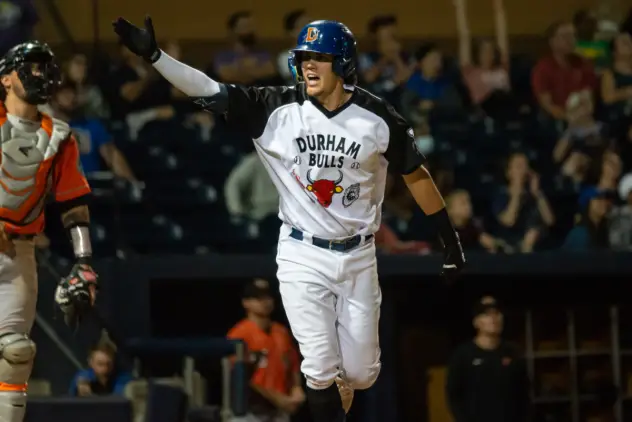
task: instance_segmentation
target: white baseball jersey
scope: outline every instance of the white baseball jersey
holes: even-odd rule
[[[287,224],[310,234],[327,239],[344,238],[358,234],[369,235],[377,231],[380,224],[387,170],[400,174],[410,173],[422,165],[425,159],[415,146],[413,130],[397,112],[383,100],[360,88],[354,88],[351,99],[337,110],[329,111],[305,93],[305,87],[302,83],[292,87],[244,87],[225,85],[228,96],[227,118],[229,123],[246,128],[261,158],[280,194],[280,219]],[[212,106],[205,99],[199,98],[197,104]]]

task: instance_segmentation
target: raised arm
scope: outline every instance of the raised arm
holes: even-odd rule
[[[122,18],[118,18],[113,24],[114,30],[129,50],[152,64],[157,71],[174,86],[188,96],[204,98],[198,102],[202,106],[216,112],[224,113],[228,106],[226,95],[220,95],[226,93],[225,86],[210,78],[202,72],[172,58],[158,47],[151,18],[146,16],[144,28],[139,28]]]
[[[460,66],[463,67],[469,66],[472,62],[471,57],[471,35],[467,19],[466,4],[466,0],[454,0],[457,28],[459,40],[459,56]]]
[[[501,57],[502,65],[509,65],[509,43],[505,10],[503,0],[493,0],[495,21],[496,38]]]
[[[154,68],[167,80],[175,87],[188,96],[193,97],[210,97],[220,93],[222,84],[212,79],[202,72],[175,59],[159,49],[160,53],[158,60],[153,63]]]
[[[270,113],[285,101],[288,96],[284,95],[290,88],[285,87],[275,88],[269,88],[243,87],[218,83],[203,73],[187,65],[176,60],[160,50],[157,44],[151,19],[146,17],[144,28],[139,28],[121,17],[113,23],[114,30],[118,35],[123,44],[131,51],[153,65],[156,70],[178,89],[193,99],[195,103],[204,109],[211,112],[225,115],[229,122],[239,125],[247,130],[252,139],[256,139],[263,133]]]

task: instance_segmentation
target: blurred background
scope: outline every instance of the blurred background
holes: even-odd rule
[[[448,286],[438,277],[441,248],[435,232],[398,178],[389,180],[382,224],[377,236],[384,301],[382,323],[383,370],[375,387],[357,394],[349,421],[479,421],[632,422],[632,306],[628,287],[632,265],[632,10],[624,0],[493,0],[322,2],[162,0],[0,0],[0,55],[19,42],[37,38],[53,47],[64,73],[64,84],[43,111],[70,122],[80,145],[82,165],[93,186],[92,217],[93,242],[102,286],[98,314],[72,333],[52,309],[54,285],[71,263],[71,250],[54,208],[48,212],[46,235],[39,240],[40,289],[37,322],[32,334],[38,345],[28,420],[157,421],[230,420],[252,411],[253,394],[247,387],[253,370],[263,370],[250,345],[225,340],[230,328],[252,312],[242,294],[243,286],[259,278],[267,280],[276,306],[271,318],[287,324],[276,290],[274,257],[278,233],[278,197],[244,132],[216,116],[201,111],[146,64],[119,45],[109,23],[120,15],[140,25],[146,13],[152,16],[162,50],[221,81],[249,85],[290,84],[286,55],[301,27],[312,19],[333,19],[345,22],[358,38],[360,85],[387,99],[412,125],[464,245],[470,265],[458,283]],[[292,420],[309,421],[303,408],[298,408]]]

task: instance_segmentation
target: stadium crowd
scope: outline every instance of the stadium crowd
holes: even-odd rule
[[[631,249],[632,241],[632,15],[616,30],[604,30],[589,10],[578,11],[569,22],[553,22],[546,32],[549,50],[530,61],[512,54],[502,0],[494,0],[495,38],[476,40],[470,34],[465,0],[454,0],[458,45],[458,56],[452,57],[435,44],[423,43],[414,51],[405,51],[398,39],[396,16],[376,16],[367,24],[371,48],[359,52],[360,85],[391,102],[415,127],[417,146],[428,156],[428,164],[444,196],[465,248],[496,253],[521,253],[560,248],[578,250],[598,248]],[[64,83],[46,110],[56,116],[70,121],[81,145],[83,170],[94,180],[98,200],[110,205],[95,207],[95,235],[102,254],[112,254],[121,249],[137,252],[269,252],[276,243],[278,197],[250,142],[238,127],[228,127],[222,118],[200,111],[186,96],[172,87],[152,67],[122,47],[119,58],[108,65],[90,62],[87,54],[76,54],[63,63]],[[252,13],[240,10],[229,17],[227,23],[231,44],[216,54],[206,70],[209,75],[223,82],[248,85],[291,84],[286,50],[276,56],[260,46]],[[375,238],[385,253],[430,253],[438,246],[433,231],[399,179],[389,180],[382,227]],[[306,10],[294,10],[283,19],[289,48],[301,27],[312,18]],[[117,179],[114,200],[101,189],[103,170],[111,170]],[[178,41],[165,41],[161,48],[177,59],[183,55]]]

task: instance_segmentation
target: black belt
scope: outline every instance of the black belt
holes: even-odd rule
[[[367,236],[357,235],[345,239],[331,240],[324,239],[312,236],[312,245],[325,249],[341,252],[346,252],[360,245],[363,239],[367,241],[374,237],[372,234]],[[304,241],[304,236],[303,232],[295,228],[291,229],[290,237],[300,241]]]

